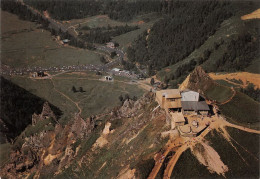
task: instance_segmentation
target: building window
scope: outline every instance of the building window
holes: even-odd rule
[[[172,99],[168,99],[171,101],[175,101],[175,99],[171,98]]]

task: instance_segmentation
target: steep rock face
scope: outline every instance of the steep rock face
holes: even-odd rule
[[[65,169],[72,167],[76,167],[75,172],[83,172],[80,166],[90,167],[92,163],[98,160],[97,153],[101,150],[111,150],[110,152],[119,154],[126,158],[119,162],[121,167],[127,164],[129,156],[124,156],[125,152],[122,153],[115,151],[115,141],[120,141],[120,146],[117,146],[117,150],[126,150],[121,147],[129,144],[136,139],[140,132],[147,128],[145,131],[151,131],[154,136],[149,140],[149,144],[141,151],[138,144],[130,149],[133,150],[137,147],[136,151],[140,151],[137,158],[131,160],[137,160],[146,149],[151,146],[155,146],[159,145],[160,132],[164,126],[165,114],[164,110],[156,107],[157,103],[155,102],[153,93],[148,93],[136,101],[128,100],[120,107],[115,108],[111,113],[106,113],[103,123],[106,124],[104,131],[101,123],[97,128],[101,127],[103,131],[92,133],[95,127],[94,116],[85,120],[80,115],[76,114],[66,125],[62,125],[57,121],[48,120],[50,117],[56,119],[52,112],[48,110],[47,103],[43,108],[43,112],[39,115],[34,115],[34,119],[32,128],[37,128],[42,124],[49,126],[49,122],[52,121],[53,128],[50,130],[42,130],[35,133],[25,135],[26,131],[20,136],[23,142],[20,148],[12,149],[10,159],[5,166],[1,167],[0,176],[11,178],[20,178],[34,174],[35,179],[43,177],[49,178],[52,176],[62,174]],[[146,126],[153,122],[154,129]],[[86,149],[86,142],[91,139],[89,146]],[[131,121],[131,125],[124,125]],[[98,137],[92,141],[93,136]],[[104,154],[99,152],[98,156]],[[114,135],[119,132],[121,135]],[[122,157],[118,156],[117,161]],[[117,164],[114,168],[119,168]],[[131,116],[131,119],[125,119]],[[44,120],[48,121],[46,124]],[[97,120],[101,120],[99,117]],[[117,119],[119,122],[117,125]],[[96,169],[90,169],[95,171]]]
[[[44,103],[42,113],[38,115],[34,114],[32,117],[32,127],[37,127],[36,125],[39,121],[46,120],[50,118],[54,119],[54,129],[49,131],[44,130],[26,137],[23,132],[20,137],[24,140],[22,146],[11,151],[10,159],[6,165],[1,169],[0,174],[1,176],[5,176],[8,178],[18,178],[29,173],[36,173],[36,175],[40,175],[49,172],[59,172],[63,168],[69,165],[74,158],[76,153],[72,146],[78,139],[82,139],[86,137],[91,133],[94,128],[94,120],[91,118],[84,120],[77,113],[74,117],[67,125],[63,126],[58,123],[56,117],[50,107],[48,103]]]
[[[90,133],[91,133],[91,132],[94,127],[94,120],[92,118],[88,118],[85,120],[84,120],[77,114],[76,113],[74,120],[74,121],[71,127],[71,131],[77,138],[81,138],[81,139],[85,137]]]
[[[179,87],[180,90],[190,89],[191,90],[196,91],[202,94],[205,94],[205,91],[210,87],[213,85],[215,85],[215,83],[210,77],[202,68],[203,67],[197,66],[192,73],[190,73],[184,81]]]
[[[152,93],[147,93],[138,100],[136,101],[130,100],[132,99],[125,100],[125,101],[122,106],[119,110],[119,115],[122,117],[131,117],[135,115],[138,110],[140,110],[143,106],[149,102],[151,102],[152,101],[154,96],[153,95]]]
[[[33,126],[39,121],[46,119],[51,118],[56,121],[56,117],[53,111],[52,111],[48,102],[45,102],[43,106],[43,108],[41,114],[37,115],[35,112],[32,116],[32,124]]]

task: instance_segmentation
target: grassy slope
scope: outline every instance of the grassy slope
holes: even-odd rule
[[[190,149],[188,149],[181,155],[173,171],[171,178],[217,178],[217,177],[221,178],[221,177],[214,173],[210,173],[207,168],[203,165],[199,163],[199,161],[195,158]]]
[[[120,45],[121,48],[126,51],[127,47],[129,47],[134,40],[138,38],[137,37],[145,31],[152,27],[152,26],[155,22],[159,20],[160,17],[156,14],[154,13],[150,13],[145,15],[139,16],[134,20],[132,21],[135,21],[131,23],[134,25],[137,25],[141,28],[136,30],[135,30],[119,36],[113,38],[113,40],[117,41]],[[145,22],[141,24],[138,25],[136,22],[141,21],[145,18],[149,18],[150,20],[149,22]]]
[[[134,85],[127,84],[124,80],[120,80],[113,82],[107,82],[99,81],[100,77],[96,77],[93,73],[81,73],[82,75],[75,74],[71,75],[65,74],[54,77],[53,81],[56,89],[60,91],[64,94],[71,98],[74,102],[80,102],[79,105],[82,109],[82,116],[85,117],[95,114],[104,112],[104,111],[112,108],[120,104],[118,98],[122,93],[123,97],[127,92],[131,97],[135,96],[139,97],[143,94],[143,90]],[[63,117],[67,116],[68,117],[78,111],[74,103],[69,100],[54,90],[54,87],[50,79],[42,80],[35,80],[17,76],[12,78],[11,81],[23,88],[36,95],[51,102],[53,104],[61,109],[64,113]],[[81,93],[74,93],[71,91],[73,84],[78,90],[80,86],[87,92]]]
[[[232,83],[230,83],[224,80],[216,80],[214,81],[221,85],[229,87],[239,88],[241,86],[237,85],[236,85]]]
[[[233,143],[234,145],[243,157],[246,160],[247,164],[243,161],[237,152],[220,134],[215,131],[211,132],[206,138],[210,143],[211,146],[217,151],[220,156],[221,160],[229,167],[229,171],[225,174],[226,178],[258,178],[259,174],[259,163],[252,155],[259,159],[259,135],[245,132],[241,131],[237,129],[227,127],[227,129],[231,137],[242,146],[237,145],[234,141]],[[199,163],[199,162],[192,154],[189,149],[182,154],[173,171],[171,178],[225,178],[222,176],[220,176],[214,173],[210,173],[205,166]],[[245,148],[250,152],[250,154],[244,150],[241,146]]]
[[[248,122],[251,123],[251,127],[255,128],[259,128],[260,114],[259,107],[260,109],[260,104],[249,97],[243,93],[237,92],[237,93],[234,97],[230,102],[220,106],[220,108],[221,112],[225,115],[230,122],[237,123],[248,127]]]
[[[88,116],[94,114],[101,113],[114,107],[121,104],[118,98],[120,95],[124,95],[128,93],[131,97],[135,96],[139,97],[143,94],[143,90],[134,85],[127,84],[127,82],[120,80],[112,82],[108,82],[100,81],[99,78],[94,75],[83,76],[77,75],[69,75],[69,79],[66,74],[59,76],[54,80],[56,88],[63,93],[69,96],[73,101],[80,102],[79,105],[83,110],[82,113],[83,116]],[[73,85],[77,88],[82,87],[87,92],[81,93],[72,93],[71,89]],[[78,79],[80,78],[87,78],[85,79]]]
[[[59,108],[65,114],[62,116],[66,116],[69,117],[70,115],[71,114],[76,112],[78,110],[77,109],[73,103],[69,101],[61,95],[54,90],[53,85],[50,80],[34,80],[27,78],[18,76],[16,77],[12,77],[11,80],[14,83],[25,89],[35,95],[48,101]]]
[[[37,29],[35,23],[20,20],[15,16],[7,12],[1,11],[2,19],[3,19],[1,28],[2,32],[1,36],[3,37],[1,42],[2,44],[1,62],[12,67],[42,66],[49,67],[49,66],[72,65],[83,64],[100,64],[99,55],[92,51],[85,50],[68,47],[61,46],[56,42],[52,38],[50,32],[41,29]],[[14,33],[14,29],[18,29],[18,31]],[[17,26],[21,24],[25,24],[20,27]],[[27,29],[23,31],[22,29]]]
[[[227,179],[228,178],[258,178],[259,175],[259,135],[255,134],[252,134],[235,129],[231,128],[227,128],[232,138],[236,140],[241,146],[239,146],[234,142],[232,142],[239,152],[243,157],[246,161],[246,162],[242,159],[234,148],[219,134],[215,131],[208,136],[207,138],[210,142],[212,147],[217,151],[220,156],[222,161],[228,166],[229,170],[226,174]],[[248,150],[251,154],[255,156],[258,160],[254,158],[241,147],[242,146]]]
[[[227,101],[232,95],[233,93],[231,89],[225,86],[220,85],[216,85],[214,86],[213,86],[206,91],[206,95],[208,99],[215,100],[220,103]]]

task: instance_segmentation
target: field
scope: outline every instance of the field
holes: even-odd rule
[[[12,67],[17,67],[40,66],[44,67],[57,66],[67,65],[88,64],[100,64],[100,55],[93,51],[78,49],[71,47],[59,45],[59,43],[52,37],[50,32],[45,30],[39,29],[35,23],[20,20],[15,16],[9,13],[1,11],[1,15],[3,20],[1,25],[2,35],[1,33],[2,38],[1,43],[2,43],[1,62]]]
[[[206,95],[208,99],[212,100],[216,100],[217,102],[222,103],[226,101],[232,96],[233,92],[231,89],[225,86],[220,85],[216,85],[212,87],[206,91]]]
[[[116,78],[114,82],[110,82],[100,81],[101,76],[97,76],[93,73],[83,73],[67,73],[56,76],[51,79],[32,79],[24,77],[15,77],[11,78],[11,81],[23,88],[36,95],[50,102],[54,105],[60,108],[64,113],[63,117],[66,116],[70,116],[75,113],[79,112],[79,107],[82,112],[82,116],[85,117],[96,114],[105,112],[120,104],[119,97],[121,95],[129,94],[130,98],[134,96],[139,97],[143,94],[143,90],[139,88],[134,84],[129,84],[127,78]],[[85,92],[72,92],[73,85],[78,91],[81,86]]]
[[[134,21],[138,21],[137,22],[133,22],[133,25],[138,25],[140,29],[135,30],[119,36],[113,38],[113,40],[119,43],[121,48],[124,50],[126,50],[128,46],[130,46],[133,41],[140,35],[145,31],[152,27],[152,26],[155,22],[159,20],[160,17],[156,14],[152,13],[151,14],[147,14],[142,16],[140,16]],[[148,18],[151,20],[147,22],[145,22],[141,19],[145,19]]]
[[[220,105],[220,109],[222,113],[226,116],[228,121],[232,123],[234,123],[248,127],[255,128],[259,128],[260,117],[260,113],[259,108],[260,110],[260,104],[249,97],[243,93],[237,92],[233,99],[229,102],[223,105]]]
[[[236,85],[225,80],[216,80],[214,81],[221,85],[229,87],[239,88],[239,85]]]
[[[135,39],[142,33],[151,27],[160,17],[158,14],[154,13],[150,13],[150,14],[141,15],[132,20],[128,22],[124,22],[116,21],[111,19],[106,15],[100,15],[87,18],[83,19],[76,19],[68,21],[63,21],[62,23],[67,27],[72,27],[76,29],[76,31],[80,31],[81,28],[87,27],[92,28],[103,27],[107,27],[108,25],[112,27],[115,26],[125,26],[126,24],[130,26],[134,26],[138,25],[139,29],[120,35],[113,38],[113,41],[115,41],[119,43],[120,46],[124,51],[131,43]],[[80,23],[80,28],[79,26]]]

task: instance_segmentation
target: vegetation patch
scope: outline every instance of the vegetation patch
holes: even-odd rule
[[[220,109],[223,115],[225,115],[230,122],[238,124],[249,127],[249,126],[255,128],[255,127],[259,127],[260,115],[260,110],[259,112],[260,105],[259,103],[255,101],[251,98],[243,93],[237,92],[236,94],[231,101],[223,105],[220,105]]]
[[[236,88],[240,86],[236,85],[232,84],[234,83],[229,83],[228,81],[224,80],[216,80],[214,81],[223,86],[230,87],[228,88],[232,87]]]
[[[233,93],[233,92],[230,88],[220,85],[215,85],[211,87],[205,92],[207,97],[211,100],[215,100],[220,103],[227,101],[228,99],[232,97]]]
[[[7,143],[3,144],[0,144],[0,165],[1,167],[8,161],[11,150],[11,144]]]
[[[191,150],[189,149],[183,152],[175,166],[171,176],[171,178],[212,178],[224,178],[214,173],[210,173],[206,166],[202,165],[191,152]]]
[[[259,134],[250,134],[246,132],[241,131],[237,129],[227,128],[231,136],[235,140],[231,140],[232,144],[236,147],[237,151],[231,145],[221,134],[215,131],[211,133],[206,137],[210,142],[212,147],[217,151],[221,158],[224,163],[228,166],[229,170],[225,175],[228,178],[258,178],[259,174],[259,162],[252,155],[258,158],[259,154]],[[249,151],[249,153],[245,151],[245,149]]]

